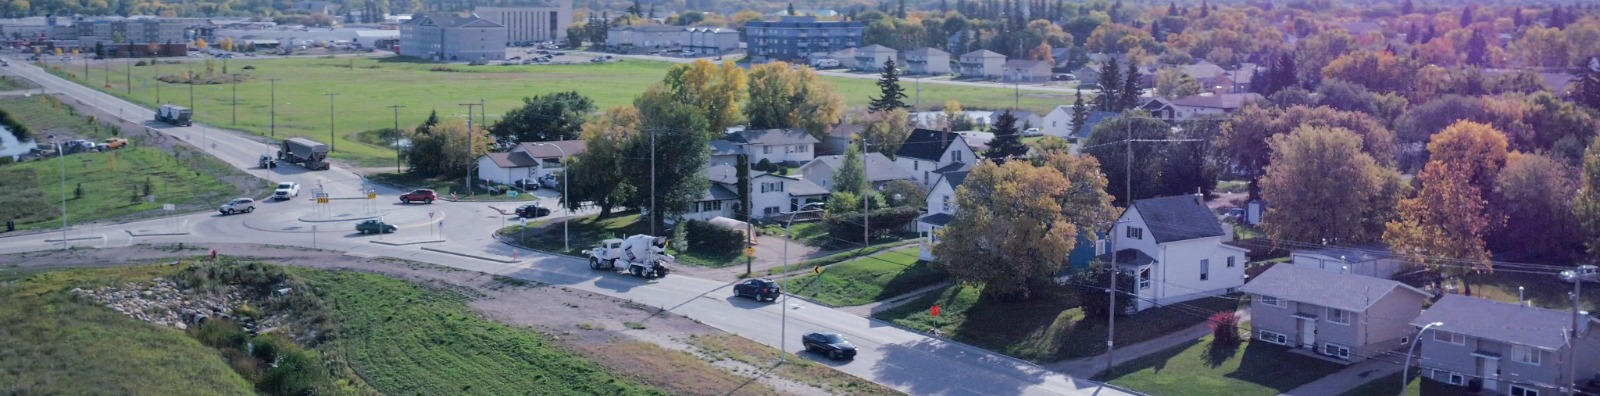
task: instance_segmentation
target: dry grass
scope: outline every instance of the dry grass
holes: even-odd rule
[[[666,390],[673,394],[684,395],[775,395],[782,394],[755,379],[741,376],[707,363],[687,352],[671,350],[645,341],[627,340],[608,342],[591,346],[594,350],[584,354],[598,360],[616,373],[631,377],[639,382]]]
[[[861,379],[801,358],[789,359],[787,364],[776,366],[778,376],[818,388],[835,395],[898,395],[902,393],[875,383]],[[737,336],[719,334],[692,336],[687,343],[700,348],[702,353],[714,359],[725,359],[737,361],[757,367],[771,367],[777,354],[777,350]]]

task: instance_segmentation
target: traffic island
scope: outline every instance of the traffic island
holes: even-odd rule
[[[516,263],[521,261],[521,260],[508,257],[483,253],[476,253],[456,251],[451,249],[438,248],[427,246],[421,246],[422,250],[448,254],[465,257],[489,261],[504,263]]]
[[[412,238],[408,239],[400,239],[378,240],[369,240],[370,243],[392,246],[400,246],[431,243],[441,243],[446,241],[444,239],[424,238],[420,239],[416,238]]]

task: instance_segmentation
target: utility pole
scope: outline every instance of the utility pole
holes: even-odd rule
[[[746,143],[740,145],[743,152],[745,167],[745,189],[744,193],[750,203],[745,209],[747,230],[744,236],[747,250],[753,249],[753,192],[754,190],[751,160],[749,152],[750,150],[750,144]],[[753,273],[753,254],[745,254],[747,266],[747,275]]]
[[[230,78],[232,85],[232,124],[237,126],[237,74],[231,74]]]
[[[324,93],[324,95],[329,97],[330,103],[330,151],[329,149],[330,154],[336,149],[335,122],[334,97],[340,95],[339,93]]]
[[[1569,374],[1568,378],[1570,383],[1567,387],[1569,396],[1575,396],[1577,380],[1576,375],[1576,369],[1577,365],[1576,361],[1578,345],[1576,340],[1579,338],[1578,329],[1581,316],[1585,316],[1580,309],[1581,289],[1582,279],[1574,279],[1574,288],[1571,299],[1572,300],[1573,320],[1572,326],[1570,330],[1571,333],[1567,340],[1572,340],[1568,346],[1569,350],[1569,358],[1568,362]]]
[[[655,218],[658,214],[656,204],[657,199],[656,194],[656,132],[653,128],[650,132],[650,141],[651,147],[650,151],[651,171],[651,186],[650,217],[648,220],[650,224],[651,236],[657,235]],[[750,209],[746,208],[747,212]]]
[[[870,183],[866,176],[866,162],[868,146],[865,138],[861,138],[861,154],[863,165],[863,184],[862,188],[863,208],[863,233],[864,239],[863,248],[871,246],[870,237],[870,214],[871,210],[869,197],[871,192]]]
[[[467,148],[469,158],[471,154],[473,131],[473,124],[472,120],[474,113],[474,106],[481,106],[481,102],[477,104],[472,103],[458,104],[461,106],[468,106],[467,123],[467,134],[469,138],[469,144]],[[464,184],[470,194],[472,188],[471,177],[470,169],[464,177]]]
[[[398,126],[398,110],[401,108],[406,107],[401,105],[386,106],[394,111],[394,144],[396,152],[396,171],[397,173],[401,172],[400,153],[400,146],[401,132]]]
[[[132,92],[131,91],[132,86],[131,73],[131,69],[133,62],[125,62],[125,78],[126,90],[127,94],[131,96]]]
[[[194,99],[194,74],[192,70],[192,65],[189,66],[187,77],[188,77],[189,95],[189,108],[192,110],[196,109]]]
[[[159,57],[152,53],[152,64],[155,65],[155,78],[158,83],[154,83],[156,96],[156,101],[158,105],[162,103],[160,92],[161,81],[159,80],[160,74],[159,66],[160,64]]]
[[[275,83],[280,79],[276,78],[269,78],[271,93],[270,99],[269,132],[269,137],[275,138],[275,108],[276,104],[275,95]]]

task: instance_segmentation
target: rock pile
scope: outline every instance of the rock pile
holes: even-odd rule
[[[229,286],[225,292],[217,295],[196,293],[193,289],[181,289],[175,282],[162,278],[155,278],[146,283],[128,283],[121,286],[111,286],[94,289],[73,288],[70,292],[75,297],[89,299],[100,303],[111,309],[139,320],[180,329],[186,329],[210,318],[225,318],[236,321],[255,334],[256,328],[269,329],[284,322],[280,315],[267,316],[258,322],[250,316],[242,315],[241,308],[249,302],[237,286]]]

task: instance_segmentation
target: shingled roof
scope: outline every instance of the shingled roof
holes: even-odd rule
[[[913,130],[896,152],[896,157],[905,157],[935,162],[939,161],[946,149],[957,139],[962,139],[957,133],[949,133],[947,138],[945,132],[919,128]]]
[[[1215,215],[1196,197],[1192,195],[1173,196],[1136,200],[1133,204],[1134,209],[1142,219],[1157,243],[1163,243],[1223,235],[1221,224]]]
[[[1279,299],[1313,304],[1353,312],[1363,312],[1375,302],[1396,291],[1411,292],[1427,297],[1427,293],[1396,281],[1363,275],[1349,274],[1277,264],[1239,289],[1243,293],[1274,297]]]
[[[1436,302],[1409,324],[1419,327],[1435,322],[1444,323],[1437,330],[1512,344],[1529,346],[1549,350],[1558,350],[1567,344],[1565,334],[1572,327],[1573,317],[1571,312],[1523,306],[1484,299],[1451,294],[1445,294],[1442,299]],[[1596,318],[1590,317],[1584,319],[1593,322]]]

